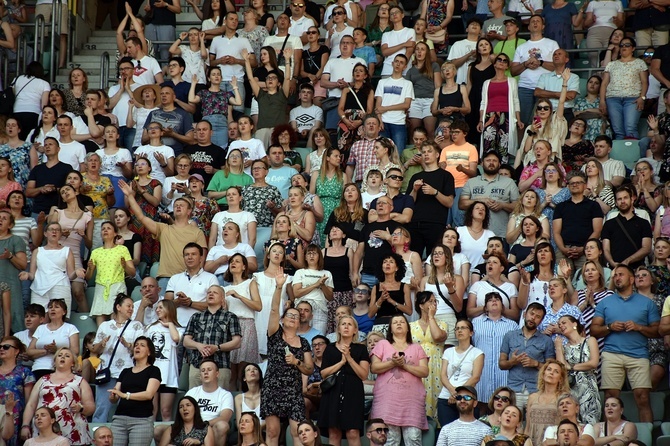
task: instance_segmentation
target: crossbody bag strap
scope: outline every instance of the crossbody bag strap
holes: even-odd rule
[[[15,99],[17,99],[19,95],[35,78],[33,77],[23,86],[15,96]],[[11,87],[13,88],[15,86],[16,80],[17,79],[15,79],[10,86]]]
[[[110,357],[109,362],[108,369],[111,365],[114,357],[116,352],[122,336],[126,329],[129,325],[131,323],[131,319],[129,319],[123,328],[117,339],[115,346]]]
[[[511,308],[511,300],[508,294],[503,290],[499,287],[492,283],[491,281],[487,280],[486,281],[489,285],[493,287],[500,292],[505,295],[505,296],[508,300],[510,310]]]
[[[454,306],[453,305],[443,294],[440,288],[439,279],[436,284],[436,288],[438,293],[440,297],[444,302],[446,304],[453,310],[456,315],[457,312]]]
[[[614,218],[616,219],[615,220],[629,241],[637,251],[638,248],[634,241],[620,220],[619,216],[618,216]]]

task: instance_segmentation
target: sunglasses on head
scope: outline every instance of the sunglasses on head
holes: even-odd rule
[[[543,106],[539,105],[536,107],[537,111],[549,111],[551,110],[550,106]]]
[[[456,395],[455,398],[457,401],[461,401],[463,400],[467,402],[474,400],[474,397],[470,395]]]
[[[501,401],[505,403],[509,403],[510,402],[510,398],[506,396],[495,395],[493,399],[495,400],[493,401]]]

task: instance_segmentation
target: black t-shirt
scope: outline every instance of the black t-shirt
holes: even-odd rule
[[[94,116],[94,120],[96,124],[104,127],[108,125],[112,124],[112,122],[110,118],[101,114],[95,114]]]
[[[205,191],[214,174],[207,174],[204,167],[208,165],[220,170],[225,164],[225,152],[220,146],[212,144],[206,146],[202,146],[195,144],[185,148],[184,153],[189,154],[192,160],[192,165],[190,170],[190,174],[198,174],[202,175],[205,182]]]
[[[414,209],[414,201],[411,195],[399,193],[393,199],[393,213],[401,213],[407,208]],[[371,201],[370,206],[370,210],[376,210],[377,197]]]
[[[421,189],[417,192],[417,197],[415,201],[412,222],[414,222],[446,224],[449,208],[442,205],[435,196],[425,195]],[[416,173],[412,176],[405,194],[410,195],[413,189],[413,185],[416,180],[423,179],[424,183],[430,185],[444,195],[455,196],[455,185],[453,175],[445,170],[439,168],[433,171],[424,171]]]
[[[335,211],[331,213],[324,230],[324,236],[327,238],[331,228],[336,223],[340,226],[346,237],[354,240],[358,242],[362,241],[361,234],[363,229],[367,223],[368,219],[368,211],[364,210],[363,218],[361,221],[351,222],[338,222],[335,215]]]
[[[395,221],[389,220],[390,221],[369,223],[365,226],[361,232],[360,242],[364,242],[364,254],[362,272],[368,274],[375,275],[381,265],[383,257],[393,252],[390,243],[384,240],[372,236],[372,233],[377,230],[384,230],[388,229],[391,234],[401,225]]]
[[[41,164],[34,167],[31,171],[29,175],[28,181],[34,181],[36,188],[49,184],[59,188],[64,185],[68,174],[73,170],[71,165],[60,161],[50,168],[45,164]],[[33,198],[33,213],[45,212],[47,215],[52,207],[58,205],[58,190],[48,194],[39,194]]]
[[[612,259],[617,263],[621,262],[634,253],[642,246],[642,242],[644,238],[652,238],[652,230],[648,221],[635,215],[630,220],[619,215],[604,223],[601,235],[602,240],[610,240],[610,251]],[[644,264],[644,259],[629,265],[635,268]],[[621,223],[630,237],[635,243],[635,247],[631,242],[619,223]]]
[[[160,383],[161,379],[161,373],[159,368],[153,365],[151,365],[138,373],[134,373],[131,368],[126,368],[120,373],[118,381],[121,383],[121,391],[124,393],[128,392],[132,393],[143,392],[147,390],[148,384],[150,379],[157,379]],[[146,401],[128,400],[120,398],[116,412],[116,415],[123,415],[136,418],[146,418],[152,416],[153,410],[153,402],[151,399]]]
[[[317,72],[322,68],[321,64],[322,60],[322,55],[331,53],[328,47],[324,45],[320,45],[320,47],[314,52],[307,50],[303,50],[302,58],[304,71],[310,74],[316,75]]]
[[[561,234],[564,246],[572,246],[583,247],[593,232],[593,218],[603,218],[603,214],[599,205],[594,201],[585,198],[580,202],[575,204],[571,198],[556,205],[554,216],[554,221],[561,218],[562,224]]]
[[[670,79],[670,44],[662,45],[655,50],[653,55],[652,60],[660,60],[660,70],[663,75],[666,79]]]
[[[77,197],[78,202],[81,208],[85,208],[89,206],[94,209],[95,205],[92,198],[89,196],[82,194],[78,194]]]

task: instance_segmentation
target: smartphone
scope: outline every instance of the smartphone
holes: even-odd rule
[[[285,354],[287,355],[291,354],[291,352],[288,346],[285,346]]]
[[[533,120],[533,124],[540,124],[541,122],[541,118],[538,116],[534,116]]]
[[[438,127],[435,132],[435,137],[442,136],[444,136],[444,131],[442,127]]]
[[[405,353],[401,351],[402,352],[400,352],[397,354],[401,357],[404,357],[405,355]]]

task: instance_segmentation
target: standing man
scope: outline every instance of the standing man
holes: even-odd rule
[[[307,37],[306,33],[311,26],[318,26],[313,19],[305,15],[306,7],[306,0],[293,0],[290,5],[291,12],[289,32],[290,36],[295,36],[301,39],[304,49],[308,49]]]
[[[660,97],[664,99],[665,93],[670,87],[670,44],[664,44],[655,49],[649,69],[650,74],[660,82],[661,86]],[[666,111],[666,106],[664,101],[659,101],[657,115],[659,115]]]
[[[147,55],[143,50],[141,41],[138,37],[134,36],[126,39],[125,41],[127,54],[131,57],[134,66],[133,77],[134,82],[140,85],[152,84],[156,83],[161,84],[164,80],[162,69],[156,59]]]
[[[392,220],[404,225],[410,223],[413,215],[414,202],[411,196],[401,193],[401,189],[403,180],[403,174],[401,168],[392,167],[387,172],[384,181],[387,191],[386,196],[393,200],[393,208],[390,216]],[[368,223],[376,221],[376,205],[377,199],[375,198],[370,203],[370,209],[368,213]]]
[[[615,194],[616,204],[619,214],[604,223],[601,237],[605,259],[612,266],[619,264],[629,265],[634,269],[644,264],[646,256],[651,252],[652,240],[652,230],[649,221],[636,215],[633,208],[634,193],[631,187],[625,185],[618,188]]]
[[[132,59],[128,57],[122,57],[117,66],[120,74],[120,78],[118,83],[110,88],[108,93],[109,97],[109,106],[112,110],[112,114],[116,116],[118,120],[119,130],[119,146],[128,148],[129,149],[133,147],[133,142],[136,129],[127,127],[126,124],[128,113],[129,102],[133,97],[133,93],[140,85],[133,80],[134,65]]]
[[[284,165],[285,155],[283,148],[279,145],[271,145],[268,150],[268,155],[270,166],[266,179],[267,183],[276,187],[279,191],[283,200],[288,199],[288,192],[291,186],[291,178],[300,173],[294,168],[285,164]]]
[[[33,205],[32,212],[35,219],[42,212],[48,215],[52,206],[56,206],[59,200],[58,189],[65,184],[68,175],[72,169],[71,165],[64,163],[59,160],[59,155],[60,146],[58,141],[52,137],[46,137],[43,143],[44,150],[45,162],[34,167],[30,172],[26,188],[26,196],[33,199]]]
[[[492,435],[491,426],[475,418],[474,413],[474,409],[478,403],[477,392],[475,388],[471,386],[460,386],[455,388],[456,392],[455,399],[459,415],[458,419],[444,426],[441,430],[435,446],[480,446],[485,436]]]
[[[541,75],[553,71],[555,68],[552,57],[555,50],[559,49],[558,43],[552,39],[544,38],[543,34],[544,28],[544,19],[541,15],[535,14],[530,17],[528,28],[530,32],[530,39],[525,43],[517,47],[510,70],[513,76],[519,76],[518,93],[521,108],[520,112],[521,120],[525,125],[529,124],[533,113],[535,101],[534,92]]]
[[[172,87],[175,93],[175,104],[180,108],[192,114],[196,112],[196,105],[188,102],[188,97],[189,91],[191,87],[191,83],[183,79],[183,74],[186,68],[186,62],[181,56],[173,56],[168,61],[168,72],[170,79],[164,82],[161,86],[166,85]]]
[[[535,98],[540,99],[548,99],[551,103],[555,111],[558,107],[559,101],[563,84],[567,84],[567,91],[566,100],[564,104],[564,117],[569,123],[574,117],[573,109],[575,99],[579,94],[580,85],[578,75],[572,72],[567,82],[563,79],[562,74],[570,60],[567,51],[563,49],[558,49],[554,51],[552,58],[554,69],[552,72],[545,73],[540,76],[534,91]]]
[[[381,50],[384,60],[381,74],[382,78],[391,76],[394,71],[395,59],[396,55],[405,55],[406,61],[410,59],[414,51],[416,40],[414,29],[405,27],[403,23],[404,14],[402,9],[398,5],[390,7],[389,18],[393,29],[382,34],[381,45]],[[406,64],[401,73],[402,77]]]
[[[193,119],[191,114],[176,106],[174,89],[167,85],[163,85],[160,90],[160,108],[149,113],[145,122],[142,135],[142,144],[148,144],[150,140],[149,130],[151,125],[155,123],[161,124],[162,128],[162,140],[163,144],[172,148],[175,155],[181,154],[184,146],[189,145],[194,143],[193,130]]]
[[[378,160],[375,153],[374,146],[376,139],[379,138],[381,125],[380,119],[377,115],[371,114],[365,117],[363,124],[364,128],[363,137],[354,142],[349,152],[349,157],[347,161],[346,174],[354,182],[360,185],[363,179],[363,176],[368,167],[378,164]]]
[[[591,335],[597,338],[604,338],[604,346],[601,351],[602,367],[602,382],[600,388],[605,390],[605,398],[618,397],[627,376],[631,385],[641,422],[653,422],[653,417],[649,397],[651,386],[648,339],[659,337],[659,329],[660,316],[657,308],[653,301],[634,291],[635,274],[631,266],[620,264],[613,270],[612,277],[616,293],[607,297],[597,304],[591,327]]]
[[[214,66],[218,65],[221,69],[222,80],[221,87],[221,91],[233,92],[233,87],[231,83],[233,75],[237,80],[237,84],[242,101],[241,105],[232,108],[241,114],[244,113],[245,90],[244,85],[245,72],[244,68],[245,62],[242,57],[242,50],[245,49],[249,55],[249,61],[253,69],[257,64],[257,60],[250,43],[248,39],[237,35],[237,30],[239,22],[237,14],[234,10],[226,13],[224,24],[224,34],[214,38],[210,47],[210,66]]]
[[[519,198],[519,192],[516,183],[510,178],[499,175],[501,160],[500,154],[493,149],[485,154],[482,160],[483,175],[468,179],[463,188],[458,203],[460,209],[465,210],[475,201],[483,201],[490,210],[490,223],[489,227],[498,237],[505,237],[510,213],[513,212],[516,203]]]
[[[524,315],[524,323],[521,329],[508,332],[504,336],[500,350],[498,365],[501,370],[508,370],[508,386],[515,392],[517,405],[523,411],[527,403],[529,395],[537,391],[538,371],[547,360],[555,358],[555,349],[551,337],[538,331],[538,327],[544,318],[547,309],[540,303],[534,302],[528,305]]]
[[[512,19],[512,17],[505,15],[503,9],[505,5],[505,0],[488,0],[488,7],[492,15],[492,17],[484,21],[482,30],[486,38],[490,41],[494,49],[498,42],[505,41],[507,35],[505,22]]]
[[[196,124],[195,133],[195,138],[196,144],[187,146],[183,152],[191,156],[192,164],[189,174],[199,174],[203,177],[206,189],[215,173],[219,170],[223,168],[226,162],[223,148],[212,143],[212,126],[210,122],[203,120]]]
[[[556,254],[557,260],[564,259],[571,263],[574,271],[580,269],[585,262],[584,249],[587,240],[600,238],[603,225],[603,214],[599,204],[585,197],[584,192],[586,188],[586,175],[580,171],[571,171],[567,178],[568,187],[571,194],[570,199],[556,205],[555,210],[552,230],[557,248]]]
[[[302,58],[303,44],[299,36],[291,35],[289,33],[290,17],[285,14],[280,14],[277,18],[277,29],[275,34],[265,38],[262,46],[272,46],[275,50],[278,59],[278,66],[282,73],[285,69],[285,63],[279,63],[279,61],[283,56],[283,49],[293,49],[293,56],[291,60],[291,65],[293,76],[291,77],[292,81],[300,78],[300,70],[302,66]]]
[[[420,147],[425,170],[412,176],[406,193],[414,199],[415,204],[412,219],[407,228],[412,234],[411,249],[423,256],[425,250],[428,255],[435,245],[440,242],[448,216],[449,211],[453,204],[455,192],[453,175],[438,166],[439,148],[436,143],[427,141]]]
[[[230,389],[230,351],[240,348],[241,342],[241,331],[238,318],[234,313],[228,311],[224,308],[225,296],[224,289],[217,284],[210,286],[207,292],[206,307],[204,311],[195,313],[190,319],[186,328],[183,342],[187,355],[187,360],[190,365],[189,374],[189,387],[192,388],[201,384],[201,379],[199,367],[205,358],[211,358],[217,364],[219,371],[218,385],[226,390]]]
[[[408,63],[408,57],[401,53],[395,56],[392,64],[393,68],[391,76],[379,81],[375,93],[375,113],[381,117],[383,125],[383,134],[395,142],[400,155],[405,148],[407,137],[407,129],[406,125],[407,113],[414,98],[414,91],[413,84],[408,80],[403,77],[403,73]]]
[[[460,85],[466,83],[467,80],[469,64],[474,61],[476,53],[476,45],[481,33],[483,24],[481,20],[473,17],[467,21],[466,30],[467,35],[466,38],[454,42],[449,51],[448,59],[456,66],[457,70],[456,83]]]

